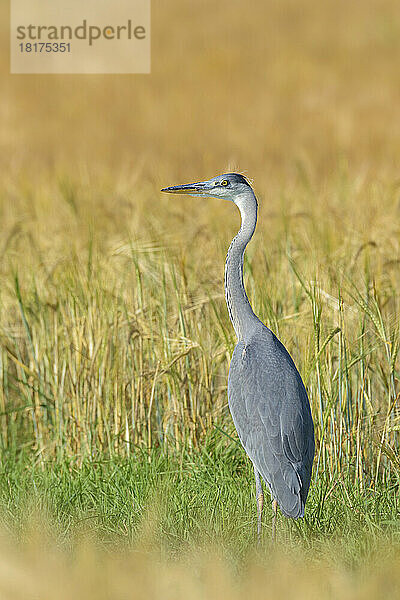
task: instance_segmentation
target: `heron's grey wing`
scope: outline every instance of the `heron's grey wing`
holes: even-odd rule
[[[305,503],[310,483],[314,448],[314,429],[307,395],[301,378],[290,356],[282,344],[269,330],[265,328],[253,336],[246,344],[241,342],[236,346],[231,363],[228,381],[228,394],[230,410],[240,439],[248,455],[266,482],[285,515],[295,518],[303,516]]]

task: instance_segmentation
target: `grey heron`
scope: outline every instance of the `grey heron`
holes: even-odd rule
[[[231,242],[227,255],[225,267],[225,296],[229,314],[237,339],[230,365],[228,379],[228,404],[240,440],[254,467],[257,504],[257,535],[260,540],[262,514],[264,502],[261,477],[270,491],[273,504],[272,536],[275,541],[277,504],[285,516],[295,519],[304,516],[305,505],[310,484],[315,447],[314,438],[314,428],[309,401],[303,382],[290,354],[271,330],[262,323],[252,310],[243,284],[243,262],[245,250],[254,233],[257,221],[258,203],[252,188],[244,175],[229,172],[206,181],[163,188],[163,192],[196,196],[209,196],[232,201],[238,207],[241,217],[241,228]]]

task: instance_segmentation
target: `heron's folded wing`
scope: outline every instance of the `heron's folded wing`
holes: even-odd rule
[[[284,513],[290,516],[300,516],[304,509],[305,498],[308,491],[313,452],[313,433],[311,415],[307,413],[308,401],[301,379],[290,357],[279,342],[278,353],[267,353],[260,343],[247,345],[245,351],[233,357],[233,372],[229,379],[229,400],[233,418],[243,445],[251,459],[269,486]]]

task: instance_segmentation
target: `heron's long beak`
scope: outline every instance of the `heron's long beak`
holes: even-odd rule
[[[162,189],[161,191],[169,193],[181,194],[202,195],[207,195],[210,188],[208,182],[199,182],[195,183],[181,185],[168,187]]]

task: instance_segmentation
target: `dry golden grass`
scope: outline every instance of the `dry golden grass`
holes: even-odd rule
[[[197,600],[239,600],[243,598],[257,598],[283,600],[294,596],[300,600],[382,600],[393,600],[398,597],[400,587],[399,560],[385,548],[384,559],[376,554],[358,570],[349,569],[323,554],[318,562],[311,562],[306,556],[288,553],[281,548],[265,557],[250,556],[238,571],[216,550],[196,550],[184,558],[173,559],[138,548],[122,555],[106,555],[89,544],[82,543],[72,554],[64,554],[48,540],[40,536],[32,539],[32,544],[16,549],[15,545],[3,540],[0,551],[0,592],[2,600],[66,600],[71,598],[89,600],[161,599],[172,600],[190,599]]]

